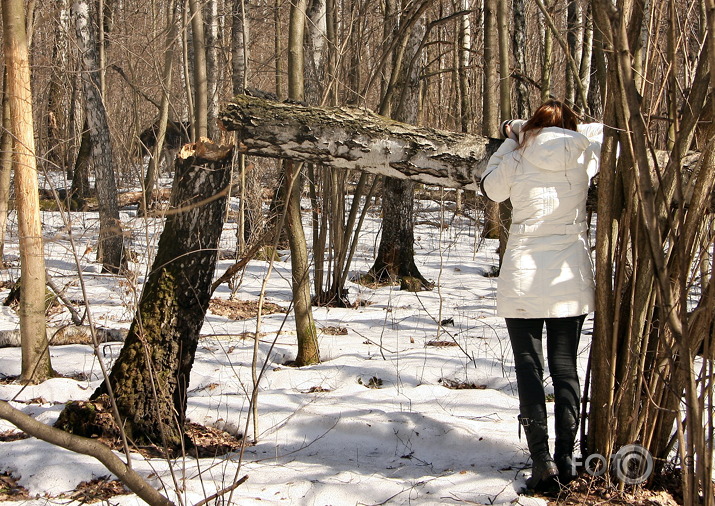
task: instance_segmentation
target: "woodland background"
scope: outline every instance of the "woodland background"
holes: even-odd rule
[[[550,95],[573,104],[586,120],[606,124],[602,166],[594,191],[598,303],[584,409],[584,452],[607,455],[628,442],[639,441],[656,457],[657,475],[673,470],[681,481],[684,503],[712,504],[712,411],[714,291],[712,277],[713,138],[712,111],[714,1],[710,0],[588,1],[499,0],[471,1],[339,1],[253,2],[238,0],[143,1],[121,0],[32,2],[3,1],[3,38],[6,57],[0,190],[0,230],[17,226],[25,255],[20,303],[24,382],[37,382],[52,374],[44,342],[28,343],[44,333],[44,266],[26,264],[43,256],[22,216],[40,221],[40,202],[24,201],[40,173],[42,203],[80,210],[95,206],[100,216],[99,260],[107,272],[121,275],[131,252],[122,231],[117,192],[131,192],[140,214],[162,213],[161,188],[154,190],[181,143],[205,137],[232,147],[234,135],[220,129],[217,120],[233,96],[244,94],[314,106],[352,106],[369,109],[400,122],[468,134],[476,139],[497,137],[500,120],[527,115]],[[267,244],[286,244],[291,251],[293,300],[299,346],[297,366],[319,361],[311,304],[352,305],[344,287],[364,208],[376,195],[383,210],[381,240],[369,282],[402,282],[405,289],[431,289],[412,259],[414,192],[431,191],[408,181],[255,158],[243,159],[238,150],[216,162],[231,167],[224,180],[202,190],[210,196],[225,187],[239,197],[236,267]],[[493,207],[468,191],[455,190],[449,196],[455,214],[472,213],[487,237],[503,236],[509,206]],[[301,196],[310,202],[312,242],[308,253],[300,213]],[[169,402],[182,419],[182,385],[168,393]],[[187,377],[194,357],[176,356],[165,366],[173,370],[188,362]],[[137,427],[135,435],[176,425],[158,415],[154,429]],[[21,67],[22,39],[26,37],[29,75],[17,73]],[[201,274],[210,295],[214,266]],[[269,193],[270,209],[263,205],[264,189],[285,189]],[[198,195],[188,183],[181,185],[190,200]],[[116,377],[105,383],[121,389],[124,381]],[[19,116],[31,104],[31,116]],[[32,92],[21,100],[22,87]]]

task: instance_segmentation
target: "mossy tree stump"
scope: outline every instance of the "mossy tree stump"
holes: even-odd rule
[[[209,302],[218,249],[218,243],[224,223],[225,203],[230,176],[231,148],[214,144],[203,138],[200,142],[184,146],[175,163],[176,172],[165,226],[159,241],[157,254],[142,293],[138,309],[122,350],[110,373],[108,386],[106,380],[93,394],[91,399],[97,399],[111,390],[115,396],[122,424],[131,440],[140,445],[155,444],[173,450],[181,446],[190,373],[194,360],[199,334]]]

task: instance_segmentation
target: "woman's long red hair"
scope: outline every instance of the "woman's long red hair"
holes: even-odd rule
[[[552,99],[547,101],[538,108],[529,120],[525,123],[520,132],[523,136],[522,145],[532,135],[536,134],[541,129],[547,127],[559,127],[570,130],[577,131],[578,120],[578,116],[569,106],[558,100]]]

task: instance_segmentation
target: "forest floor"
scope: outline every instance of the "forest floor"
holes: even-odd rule
[[[348,281],[351,308],[314,307],[314,316],[320,332],[321,364],[299,368],[288,366],[297,349],[291,299],[289,254],[282,250],[280,262],[252,261],[232,286],[221,285],[214,294],[204,323],[191,378],[187,414],[199,453],[170,459],[133,453],[132,466],[177,504],[196,504],[247,475],[247,479],[229,495],[231,504],[367,505],[438,504],[677,504],[667,492],[628,487],[621,492],[589,477],[551,497],[524,494],[524,482],[530,471],[526,441],[517,434],[518,405],[510,346],[503,321],[495,316],[495,278],[486,276],[497,263],[496,242],[480,238],[475,219],[445,213],[436,202],[420,201],[415,236],[415,260],[422,274],[435,283],[434,290],[414,293],[402,291],[397,286],[369,287]],[[88,307],[98,327],[128,329],[163,225],[160,219],[144,219],[127,209],[121,216],[134,259],[126,276],[103,275],[93,255],[99,224],[96,213],[43,213],[47,270],[81,313]],[[0,500],[8,504],[80,504],[99,500],[118,505],[140,503],[97,461],[24,436],[8,422],[0,420]],[[86,400],[102,380],[98,360],[111,367],[122,342],[108,342],[96,357],[90,345],[51,346],[52,367],[61,375],[40,385],[23,387],[14,381],[20,373],[20,348],[0,348],[0,397],[38,420],[52,425],[68,400]],[[352,266],[351,280],[370,269],[378,244],[380,221],[377,210],[367,219]],[[12,220],[5,250],[10,269],[0,271],[0,300],[4,299],[19,275],[16,225]],[[261,375],[257,425],[248,419],[255,338]],[[216,276],[230,266],[235,244],[235,223],[226,224]],[[579,367],[584,377],[593,320],[588,317],[579,350]],[[12,307],[0,307],[0,330],[17,330],[19,319]],[[271,305],[258,322],[255,305],[267,276],[266,298]],[[51,326],[69,323],[69,312],[60,306],[49,315]],[[213,503],[228,504],[229,493]],[[242,452],[236,450],[244,438],[247,442]]]

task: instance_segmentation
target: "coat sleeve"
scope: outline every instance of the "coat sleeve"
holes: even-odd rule
[[[518,144],[515,140],[508,138],[490,158],[480,181],[480,187],[482,194],[490,200],[497,202],[501,202],[509,198],[511,189],[512,174],[512,166],[509,162],[513,157],[507,156],[518,148]],[[504,160],[505,156],[509,160]]]
[[[603,141],[603,123],[588,123],[579,125],[578,130],[589,139],[590,144],[584,154],[584,160],[589,178],[593,178],[598,171],[600,163],[600,158],[601,148]]]

